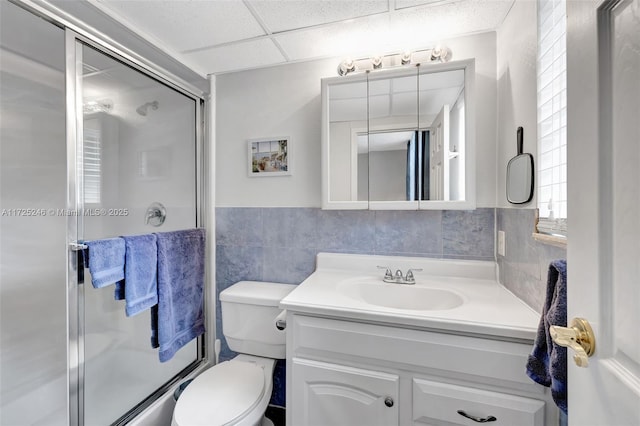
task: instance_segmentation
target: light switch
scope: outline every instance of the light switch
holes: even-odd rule
[[[506,237],[504,231],[498,231],[498,243],[497,241],[498,247],[498,255],[505,256],[506,256],[506,245],[505,241]]]

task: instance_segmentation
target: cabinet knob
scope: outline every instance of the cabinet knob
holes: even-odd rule
[[[390,397],[386,397],[384,401],[384,402],[387,407],[392,407],[394,404],[394,400]]]

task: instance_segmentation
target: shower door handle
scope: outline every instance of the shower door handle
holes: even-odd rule
[[[77,273],[77,281],[78,285],[84,285],[84,275],[85,259],[84,252],[89,247],[85,244],[79,243],[76,241],[72,241],[69,245],[71,251],[75,253],[76,257]]]
[[[76,251],[77,261],[77,284],[79,285],[83,285],[84,283],[84,256],[83,251],[79,250],[80,251]]]

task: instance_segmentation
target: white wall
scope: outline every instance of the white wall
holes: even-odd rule
[[[535,1],[516,1],[497,33],[498,101],[497,127],[498,131],[497,171],[497,207],[517,207],[534,208],[536,204],[536,196],[527,204],[516,206],[509,203],[506,198],[506,170],[509,159],[516,155],[516,132],[518,125],[524,128],[524,152],[532,153],[537,162],[537,114],[536,71],[537,33],[536,21],[537,11]]]
[[[369,153],[369,183],[371,187],[369,192],[369,196],[372,201],[406,201],[407,159],[407,149],[403,150],[383,151],[373,151]]]
[[[335,76],[339,59],[329,59],[219,75],[216,80],[217,101],[216,106],[217,181],[216,192],[216,206],[225,207],[259,206],[264,207],[321,207],[321,171],[320,164],[321,78]],[[496,202],[496,152],[497,146],[496,117],[497,106],[496,89],[496,33],[490,32],[481,34],[441,41],[453,50],[453,60],[476,58],[477,140],[477,203],[479,207],[494,207]],[[290,136],[291,143],[292,177],[247,177],[247,139],[281,135]]]

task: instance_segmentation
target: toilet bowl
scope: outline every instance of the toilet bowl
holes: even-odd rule
[[[172,426],[216,426],[220,425],[249,426],[267,425],[272,424],[263,417],[271,397],[273,386],[273,375],[276,359],[284,359],[286,334],[275,326],[276,318],[282,311],[278,308],[280,300],[296,287],[288,284],[243,281],[230,286],[220,294],[222,313],[223,332],[230,348],[239,353],[235,358],[219,363],[200,374],[186,387],[178,399],[173,413]]]
[[[172,426],[205,426],[221,425],[254,426],[260,425],[271,396],[273,383],[272,375],[276,360],[240,354],[230,361],[223,362],[205,371],[189,384],[180,396],[174,410]]]

